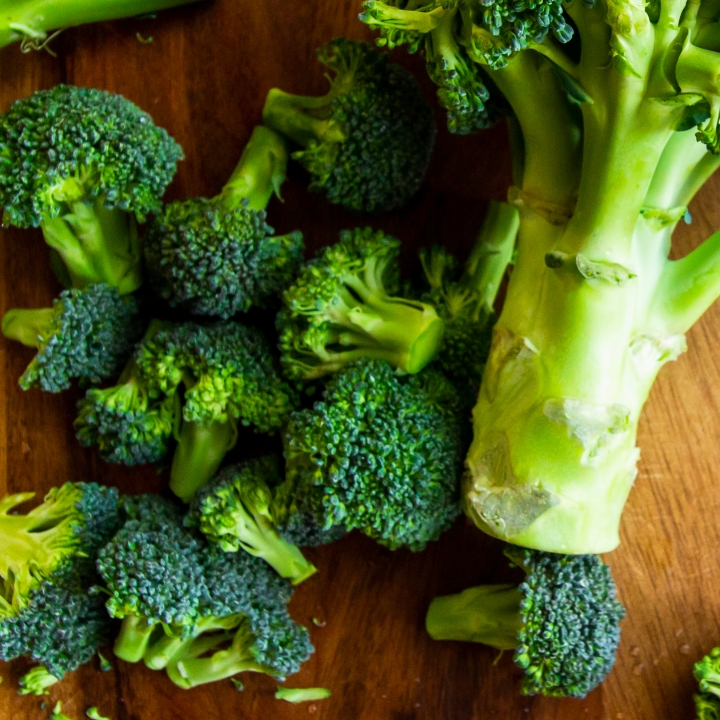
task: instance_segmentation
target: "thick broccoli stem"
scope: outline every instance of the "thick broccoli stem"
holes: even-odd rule
[[[515,585],[491,585],[469,588],[459,594],[435,598],[430,604],[426,618],[426,629],[431,638],[438,640],[455,640],[482,643],[501,650],[512,650],[518,645],[518,634],[522,627],[520,608],[523,596]]]
[[[140,245],[134,216],[119,209],[105,209],[103,198],[96,198],[88,203],[82,199],[68,202],[69,212],[55,218],[45,220],[41,226],[47,244],[59,254],[66,266],[73,287],[83,289],[90,285],[104,282],[112,287],[116,287],[121,295],[133,292],[139,288],[142,282]]]
[[[148,623],[146,618],[130,615],[123,617],[120,632],[117,637],[113,648],[114,654],[119,658],[127,662],[135,663],[142,660],[153,633],[157,627],[155,623]]]
[[[7,338],[19,342],[28,347],[39,348],[52,333],[56,312],[55,308],[42,308],[38,309],[11,309],[2,318],[2,333]]]
[[[4,2],[0,24],[0,48],[21,39],[30,48],[43,46],[49,32],[79,25],[146,14],[185,4],[193,0],[21,0],[9,4]]]
[[[275,131],[306,148],[310,142],[319,142],[323,139],[332,140],[326,135],[332,126],[338,134],[338,141],[343,139],[339,129],[330,122],[332,114],[332,101],[337,94],[332,90],[326,95],[320,97],[300,96],[291,94],[275,88],[269,91],[263,111],[262,118],[264,123]]]
[[[206,484],[219,468],[226,454],[234,445],[237,439],[237,431],[234,421],[216,421],[206,426],[196,422],[184,420],[172,464],[169,487],[183,502],[190,502],[198,490]]]
[[[247,200],[247,207],[254,210],[264,210],[273,195],[280,195],[280,188],[285,179],[287,163],[287,150],[282,137],[268,127],[256,126],[245,148],[238,164],[219,196],[225,209],[231,210],[241,206],[244,200]]]

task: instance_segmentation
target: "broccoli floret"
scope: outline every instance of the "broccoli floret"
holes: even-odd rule
[[[313,515],[319,528],[357,529],[392,549],[404,547],[419,551],[445,531],[459,514],[459,482],[461,451],[457,392],[439,373],[429,370],[415,376],[398,377],[386,362],[365,359],[357,362],[330,378],[321,400],[312,409],[293,412],[284,436],[287,478],[278,489],[274,511],[280,531],[298,513]]]
[[[424,177],[434,142],[435,128],[431,110],[421,95],[417,82],[408,71],[390,62],[387,57],[366,43],[337,38],[318,50],[318,58],[334,75],[329,92],[320,98],[292,95],[275,88],[268,95],[263,112],[263,122],[303,147],[291,156],[300,162],[312,176],[310,189],[323,192],[331,203],[340,204],[349,209],[365,212],[389,211],[403,206],[417,191]]]
[[[93,561],[98,550],[116,530],[119,523],[117,490],[84,483],[67,483],[50,491],[42,504],[24,515],[10,513],[13,509],[32,498],[33,492],[7,496],[0,503],[0,659],[9,660],[23,655],[42,663],[49,674],[59,679],[66,673],[89,661],[97,650],[110,637],[109,620],[101,599],[88,591],[98,581]],[[37,686],[40,678],[33,675],[28,684]]]
[[[273,456],[267,456],[224,468],[204,487],[197,493],[189,511],[188,522],[198,527],[208,539],[227,552],[243,550],[264,560],[275,569],[280,576],[298,584],[316,572],[316,568],[305,559],[297,547],[279,535],[274,526],[273,507],[273,489],[282,482],[279,459]]]
[[[36,696],[40,696],[48,694],[48,689],[59,682],[59,678],[49,672],[44,665],[40,665],[33,668],[20,678],[18,694],[23,695],[31,694]]]
[[[694,665],[694,677],[698,681],[699,691],[693,696],[697,713],[697,720],[720,720],[720,647],[714,649]]]
[[[427,631],[433,639],[479,642],[501,650],[515,650],[514,661],[525,672],[521,687],[523,694],[541,694],[553,697],[583,697],[603,681],[613,666],[620,637],[619,623],[625,615],[625,610],[616,597],[616,588],[608,567],[595,555],[562,555],[508,546],[505,555],[527,574],[521,585],[489,585],[470,588],[457,595],[434,598],[429,608],[426,620]]]
[[[96,283],[107,283],[125,294],[136,290],[141,283],[140,250],[135,219],[142,221],[148,213],[160,211],[160,197],[169,183],[182,156],[181,148],[164,131],[154,125],[149,115],[121,96],[94,89],[60,85],[50,90],[39,91],[15,103],[0,118],[0,205],[4,210],[3,222],[21,227],[41,227],[46,241],[63,259],[73,286],[81,289]]]
[[[157,398],[151,398],[135,358],[131,358],[115,386],[106,389],[90,388],[78,405],[78,415],[74,423],[78,440],[84,447],[96,447],[104,461],[132,466],[160,461],[169,451],[177,410],[178,396],[174,394]],[[146,340],[152,337],[166,324],[153,320],[145,335]]]
[[[211,199],[197,198],[167,205],[162,213],[149,224],[144,237],[145,253],[150,281],[154,289],[173,306],[185,306],[192,314],[217,316],[226,319],[253,306],[263,306],[291,282],[303,258],[302,233],[296,231],[283,236],[273,236],[273,230],[266,222],[265,209],[273,194],[278,194],[285,177],[287,154],[283,139],[269,128],[258,126],[254,131],[237,167],[219,195]]]
[[[141,344],[137,358],[139,366],[152,397],[169,396],[177,392],[182,383],[184,390],[182,424],[171,470],[170,487],[185,502],[215,474],[227,452],[236,442],[238,424],[252,427],[259,432],[270,433],[280,429],[295,404],[295,392],[278,376],[270,347],[260,332],[235,322],[222,322],[207,328],[194,323],[183,323],[161,331]]]
[[[37,349],[37,353],[18,381],[24,390],[36,387],[55,393],[68,389],[75,377],[83,383],[96,383],[118,372],[131,353],[135,343],[142,332],[137,301],[132,297],[120,297],[117,290],[105,284],[89,285],[85,290],[73,289],[63,291],[50,308],[9,310],[2,318],[2,333],[8,338]]]
[[[284,372],[291,378],[310,379],[337,371],[353,360],[364,357],[384,359],[398,369],[411,373],[419,372],[439,351],[444,324],[432,306],[423,302],[392,296],[398,290],[399,278],[398,256],[400,244],[398,240],[380,231],[366,228],[340,232],[340,242],[321,249],[316,257],[302,268],[297,280],[283,295],[283,307],[277,319]]]
[[[720,720],[720,699],[713,695],[705,693],[697,693],[693,695],[696,711],[696,720]]]

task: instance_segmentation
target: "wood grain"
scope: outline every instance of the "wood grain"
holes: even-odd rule
[[[623,520],[622,546],[608,557],[628,609],[617,666],[604,686],[582,701],[519,697],[519,673],[507,654],[498,661],[493,650],[468,644],[430,642],[423,630],[424,611],[433,595],[510,577],[498,545],[462,520],[425,554],[391,553],[356,535],[309,553],[321,571],[298,589],[290,609],[297,620],[310,625],[317,652],[289,686],[328,686],[334,695],[326,701],[296,707],[273,700],[275,684],[270,678],[246,676],[241,694],[229,682],[185,692],[178,689],[161,673],[115,661],[112,673],[84,667],[52,691],[49,707],[60,697],[65,713],[79,720],[91,704],[115,720],[316,718],[320,720],[577,720],[683,720],[693,718],[691,663],[720,640],[720,566],[718,558],[720,491],[716,470],[720,465],[720,370],[716,359],[720,309],[715,306],[688,336],[689,352],[661,372],[640,427],[641,469]],[[156,20],[131,20],[66,31],[51,44],[58,57],[40,53],[23,56],[15,46],[0,51],[0,110],[13,100],[63,81],[121,92],[148,111],[184,146],[186,158],[169,192],[170,198],[216,193],[232,169],[272,85],[297,93],[320,93],[327,86],[313,49],[334,36],[369,37],[357,19],[357,3],[326,0],[217,0],[161,14]],[[99,480],[132,492],[159,490],[165,481],[151,469],[129,470],[103,464],[77,444],[71,428],[77,394],[22,393],[16,382],[33,352],[2,340],[0,348],[0,493],[45,489],[68,480]],[[440,242],[460,251],[470,245],[490,199],[502,199],[510,180],[506,135],[501,127],[473,137],[453,137],[441,130],[428,182],[409,209],[372,220],[372,224],[400,236],[408,258],[419,245]],[[0,309],[45,305],[57,292],[39,232],[8,230],[0,238]],[[281,232],[301,227],[311,248],[333,240],[340,229],[367,222],[304,192],[304,174],[293,168],[281,203],[270,206],[270,221]],[[679,229],[675,252],[683,254],[720,225],[720,209],[714,199],[720,186],[715,178],[692,204],[694,224]],[[48,716],[37,698],[18,698],[14,687],[26,664],[0,665],[0,719],[35,720]],[[420,60],[399,52],[395,59],[418,72],[429,99],[433,94]]]

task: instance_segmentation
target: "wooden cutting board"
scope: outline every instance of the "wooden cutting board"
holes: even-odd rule
[[[114,670],[103,674],[94,665],[67,676],[46,701],[50,708],[59,697],[68,716],[80,720],[93,704],[113,720],[232,719],[281,720],[310,717],[314,720],[691,720],[692,663],[720,641],[720,582],[718,512],[720,505],[720,342],[720,309],[716,305],[688,335],[689,352],[662,370],[640,425],[641,469],[624,516],[621,547],[608,557],[628,612],[616,666],[605,685],[583,701],[520,697],[519,674],[510,657],[473,644],[431,642],[422,630],[425,610],[432,596],[510,577],[499,546],[463,520],[424,553],[390,552],[356,535],[308,554],[320,571],[297,590],[290,609],[297,620],[310,626],[317,653],[287,685],[329,687],[331,699],[299,707],[273,700],[276,684],[271,678],[245,675],[243,693],[226,682],[187,691],[176,688],[163,673],[113,660]],[[327,86],[313,50],[334,36],[371,37],[359,20],[356,0],[219,0],[162,14],[155,20],[131,20],[66,31],[50,44],[57,57],[40,51],[24,56],[17,45],[0,51],[0,110],[33,91],[66,82],[121,92],[146,110],[182,144],[187,155],[168,194],[173,198],[215,194],[231,172],[271,86],[302,94],[322,94]],[[460,252],[470,247],[490,199],[502,199],[511,179],[505,129],[497,128],[472,137],[451,136],[441,129],[429,177],[420,195],[402,212],[370,219],[351,215],[304,191],[304,175],[295,168],[284,190],[285,203],[272,202],[269,219],[279,232],[302,228],[310,249],[335,240],[340,229],[368,223],[401,237],[408,259],[418,246],[441,242]],[[16,382],[33,352],[0,338],[0,493],[36,490],[40,493],[67,480],[98,480],[131,492],[160,490],[165,480],[151,469],[128,470],[104,464],[77,444],[72,429],[77,392],[54,395],[21,391]],[[39,231],[3,230],[0,245],[0,308],[46,306],[58,292]],[[720,226],[719,178],[708,184],[691,207],[693,224],[679,228],[675,253],[683,254]],[[0,665],[0,719],[36,720],[47,716],[40,699],[16,696],[16,683],[28,664]],[[420,58],[398,51],[395,59],[416,71],[430,100],[434,93]]]

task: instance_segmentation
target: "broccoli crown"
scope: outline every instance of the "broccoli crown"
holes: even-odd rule
[[[326,386],[322,400],[311,409],[292,413],[284,438],[287,466],[285,482],[278,491],[285,499],[286,513],[290,515],[295,508],[313,515],[323,529],[335,526],[360,530],[391,548],[406,547],[418,551],[445,531],[460,512],[458,482],[461,446],[457,407],[459,403],[455,389],[438,373],[428,371],[416,376],[398,377],[386,362],[362,359],[333,376]]]
[[[137,301],[131,297],[121,298],[116,289],[102,283],[89,286],[86,290],[72,289],[63,291],[54,303],[49,321],[44,317],[38,329],[37,342],[38,352],[19,380],[22,389],[37,387],[49,392],[59,392],[69,388],[73,378],[79,378],[81,382],[96,383],[117,373],[122,367],[142,331]],[[19,311],[9,311],[3,322],[3,329],[11,338],[13,321],[19,327],[34,327],[35,318],[44,311]]]
[[[22,227],[35,226],[62,213],[66,203],[88,198],[103,197],[106,208],[117,208],[133,213],[141,220],[150,212],[159,211],[159,199],[175,172],[176,164],[182,157],[182,149],[164,130],[155,126],[150,116],[122,96],[90,88],[60,85],[50,90],[42,90],[14,103],[0,118],[0,204],[5,210],[4,222]]]
[[[167,455],[174,426],[175,412],[175,396],[152,400],[139,377],[131,377],[126,382],[107,389],[90,388],[84,398],[78,402],[78,415],[74,423],[78,440],[85,447],[96,447],[104,461],[131,466],[157,462]]]
[[[720,647],[714,649],[694,665],[694,677],[698,681],[699,691],[693,697],[697,712],[697,720],[720,720]]]
[[[258,331],[235,322],[224,322],[208,327],[189,322],[162,330],[141,345],[136,358],[151,395],[174,393],[182,381],[187,383],[184,397],[183,416],[185,420],[203,425],[237,419],[244,425],[252,425],[261,432],[271,432],[282,425],[294,405],[294,392],[279,378],[269,344]]]
[[[616,587],[608,567],[596,555],[560,555],[510,546],[504,551],[510,560],[525,571],[526,579],[518,588],[523,596],[520,606],[522,623],[514,658],[516,663],[525,673],[521,690],[526,694],[541,693],[548,696],[582,697],[603,681],[613,666],[620,637],[619,622],[625,617],[625,609],[616,598]]]
[[[275,236],[272,228],[267,224],[265,211],[248,208],[247,203],[229,210],[221,198],[197,198],[166,205],[163,212],[151,222],[145,233],[145,253],[150,281],[154,289],[173,306],[182,306],[193,314],[217,316],[226,319],[253,306],[263,306],[286,287],[293,279],[303,258],[302,232],[296,231],[284,236]]]

